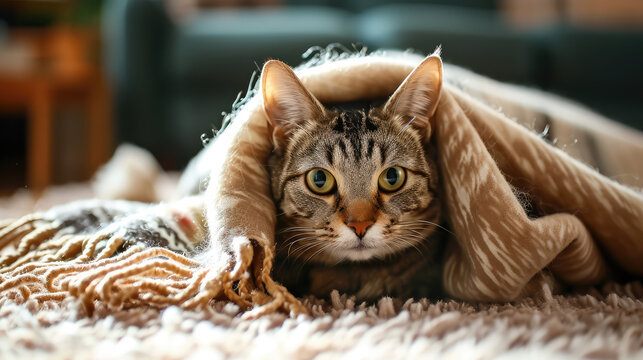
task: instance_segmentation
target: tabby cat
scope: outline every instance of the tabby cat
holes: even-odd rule
[[[265,65],[261,83],[265,111],[269,120],[275,149],[268,163],[274,199],[278,209],[277,259],[274,277],[297,294],[328,295],[332,289],[354,294],[360,299],[372,299],[383,295],[400,296],[436,296],[440,294],[439,256],[443,231],[437,164],[432,153],[434,147],[428,140],[432,129],[431,120],[435,111],[441,88],[442,65],[437,57],[428,58],[413,71],[388,100],[363,106],[325,106],[310,93],[286,64],[273,60]]]

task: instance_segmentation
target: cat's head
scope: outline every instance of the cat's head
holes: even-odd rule
[[[425,59],[406,79],[389,99],[382,106],[357,110],[332,110],[322,105],[303,85],[292,70],[286,64],[273,60],[266,63],[262,75],[262,87],[264,107],[272,131],[275,150],[269,162],[273,194],[279,213],[278,250],[304,260],[333,264],[343,261],[360,261],[385,257],[413,247],[420,248],[423,242],[436,228],[440,215],[440,204],[436,196],[438,176],[436,166],[427,154],[425,149],[432,130],[432,120],[441,90],[442,68],[440,58],[433,56]]]

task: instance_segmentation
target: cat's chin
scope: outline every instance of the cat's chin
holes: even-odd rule
[[[388,253],[388,248],[383,244],[384,240],[381,234],[381,230],[376,223],[367,233],[362,241],[350,230],[346,227],[341,235],[342,235],[340,247],[333,250],[327,254],[335,260],[333,261],[361,262],[384,258]]]
[[[336,250],[333,254],[328,254],[331,259],[330,263],[345,262],[361,262],[368,261],[376,259],[380,259],[386,256],[382,248],[376,247],[358,246],[351,248],[345,248],[340,250]]]
[[[345,250],[344,256],[345,260],[354,261],[364,261],[369,260],[374,258],[378,255],[380,251],[375,248],[358,247],[351,249]]]

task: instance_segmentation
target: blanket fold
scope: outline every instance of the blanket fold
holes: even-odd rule
[[[543,270],[569,285],[596,284],[608,279],[613,269],[641,277],[643,272],[643,194],[611,180],[583,163],[598,164],[623,158],[626,163],[643,155],[643,136],[634,132],[619,146],[614,140],[625,131],[588,111],[546,95],[497,83],[446,65],[442,93],[433,122],[448,222],[453,232],[444,261],[444,287],[451,296],[472,301],[509,301],[528,294],[535,282],[544,281]],[[210,309],[212,300],[229,300],[241,306],[247,318],[281,310],[295,315],[308,310],[271,276],[275,250],[276,209],[271,196],[266,161],[272,150],[269,131],[259,92],[255,88],[232,115],[230,123],[196,158],[191,169],[209,169],[208,179],[186,173],[197,185],[185,187],[196,189],[207,180],[207,191],[166,203],[150,205],[120,201],[76,203],[0,224],[0,249],[5,248],[0,259],[0,301],[34,301],[42,306],[54,306],[70,294],[80,299],[89,313],[97,300],[116,308],[144,305]],[[423,58],[416,55],[380,52],[365,56],[345,54],[318,59],[296,70],[304,85],[323,103],[388,97]],[[546,136],[557,136],[555,131],[575,129],[583,136],[611,146],[600,160],[579,156],[579,161],[527,127],[536,119],[545,119]],[[627,184],[643,186],[643,169],[634,165]],[[600,169],[610,176],[619,175],[624,166],[611,164]],[[527,194],[528,201],[516,194]]]
[[[606,270],[602,257],[587,230],[575,216],[563,213],[549,215],[535,219],[529,219],[514,193],[482,141],[470,119],[481,120],[473,116],[467,117],[450,92],[443,95],[437,116],[438,146],[440,153],[441,176],[444,181],[447,207],[457,243],[448,255],[445,266],[444,283],[449,293],[464,299],[497,301],[515,299],[533,276],[551,263],[556,274],[564,281],[574,280],[581,283],[596,283],[604,279]],[[499,136],[491,133],[492,129],[486,129],[487,142],[495,142]],[[502,119],[493,130],[498,133]],[[529,133],[524,131],[523,141],[529,138]],[[520,151],[514,147],[513,152]]]

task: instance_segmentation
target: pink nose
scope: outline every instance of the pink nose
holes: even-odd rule
[[[354,231],[360,238],[363,237],[366,232],[374,223],[374,221],[368,220],[366,221],[351,221],[347,223],[347,227],[348,226],[354,230]]]

